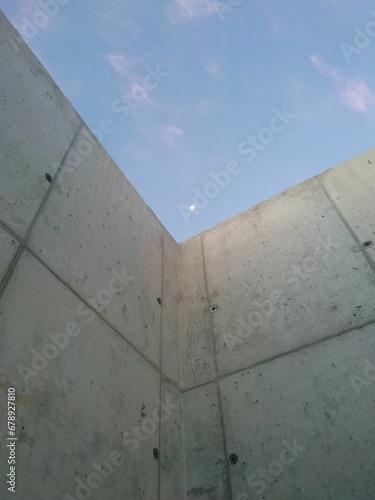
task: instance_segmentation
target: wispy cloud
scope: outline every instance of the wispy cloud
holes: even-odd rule
[[[369,87],[365,83],[361,82],[349,82],[346,86],[341,93],[341,101],[346,105],[358,111],[365,112],[369,111],[369,109],[375,107],[375,96]]]
[[[375,107],[375,95],[367,84],[363,81],[359,79],[354,80],[345,76],[332,66],[324,62],[322,58],[316,55],[310,55],[310,61],[323,75],[327,77],[336,88],[339,101],[344,105],[359,112],[367,112]]]
[[[167,12],[169,21],[173,23],[184,22],[203,17],[215,14],[216,10],[214,2],[211,0],[174,0],[173,4],[169,5]]]
[[[326,76],[333,82],[337,84],[338,84],[345,79],[335,68],[329,65],[322,60],[323,59],[316,55],[310,55],[310,60],[313,65],[325,76]]]
[[[162,140],[169,146],[175,146],[178,139],[184,135],[184,131],[179,127],[175,125],[168,125],[163,128],[161,135]]]

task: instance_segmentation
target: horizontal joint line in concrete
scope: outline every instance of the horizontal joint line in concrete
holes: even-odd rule
[[[36,254],[27,244],[23,244],[22,250],[26,250],[41,264],[72,293],[92,311],[97,316],[118,335],[151,366],[160,374],[170,383],[176,388],[181,391],[180,387],[172,380],[166,375],[151,361],[140,352],[138,348],[133,345],[129,340],[125,338],[123,334],[116,329],[100,312],[95,309],[68,283],[61,277],[43,261],[41,257]]]
[[[312,342],[284,352],[273,356],[242,368],[220,375],[214,379],[196,385],[187,389],[182,389],[180,393],[186,393],[192,390],[203,387],[210,384],[221,381],[221,380],[233,375],[267,364],[276,360],[306,349],[344,335],[350,334],[367,326],[375,323],[375,320],[371,320],[367,322],[357,326],[352,327],[317,340]]]
[[[83,122],[81,121],[78,126],[68,147],[62,159],[60,166],[45,195],[29,226],[23,239],[15,235],[13,231],[9,231],[16,237],[20,244],[20,246],[15,255],[0,285],[0,300],[18,262],[25,248],[27,248],[27,243],[31,236],[33,230],[38,221],[39,217],[47,203],[57,181],[58,175],[68,155],[72,149],[79,134],[83,126]]]

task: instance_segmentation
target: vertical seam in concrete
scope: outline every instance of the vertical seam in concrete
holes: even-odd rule
[[[28,228],[24,238],[18,237],[20,245],[0,285],[0,301],[4,292],[23,253],[31,236],[33,230],[38,221],[41,214],[50,197],[58,178],[60,172],[64,165],[66,158],[72,149],[79,134],[83,126],[82,120],[78,125],[77,129],[60,163],[58,170],[47,191]]]
[[[165,230],[163,226],[162,230],[161,247],[161,298],[161,308],[160,331],[160,343],[159,362],[160,372],[159,395],[159,402],[162,398],[162,379],[163,375],[162,368],[163,356],[162,358],[163,346],[163,313],[165,305],[164,304],[164,248]],[[161,450],[162,423],[160,418],[159,420],[159,434],[158,447],[159,451],[158,470],[158,500],[160,500],[161,474],[162,448]]]
[[[178,306],[178,324],[180,340],[180,353],[179,357],[180,367],[180,389],[182,393],[186,385],[185,367],[183,362],[185,353],[185,347],[186,339],[185,334],[184,336],[185,331],[182,327],[182,306],[184,298],[183,299],[181,288],[181,270],[183,269],[183,265],[184,257],[181,245],[179,251],[178,276],[179,303]]]
[[[186,448],[185,431],[185,411],[184,404],[185,402],[184,395],[182,392],[180,393],[181,399],[182,423],[181,427],[182,435],[182,451],[183,449],[182,456],[183,475],[184,481],[183,489],[184,493],[184,499],[186,499],[187,487],[187,481],[186,460],[186,456],[185,452]]]
[[[359,239],[354,231],[349,224],[339,208],[320,179],[320,176],[316,176],[319,185],[323,191],[329,201],[335,210],[345,226],[361,250],[366,259],[375,274],[375,264],[371,257],[365,249],[362,243]]]
[[[89,304],[86,299],[77,292],[70,284],[65,281],[51,268],[31,249],[25,244],[24,248],[31,256],[47,269],[51,275],[52,275],[75,296],[89,309],[105,323],[112,330],[124,341],[141,357],[157,372],[161,372],[160,367],[151,360],[146,357],[142,352],[113,325],[110,323],[109,319],[105,317],[102,313]],[[169,383],[178,388],[174,381],[172,381],[169,377],[165,375],[164,377]]]
[[[215,368],[215,380],[210,382],[215,383],[217,388],[219,406],[220,418],[222,429],[223,436],[224,454],[224,466],[226,467],[229,492],[229,496],[228,500],[232,500],[233,496],[230,472],[228,462],[228,456],[226,435],[224,419],[222,402],[222,398],[218,369],[218,365],[213,325],[212,314],[210,311],[210,296],[209,292],[207,272],[206,268],[203,235],[200,235],[201,251],[203,266],[204,277],[206,292],[208,303],[208,309],[210,316],[209,322],[210,324],[210,329],[213,351],[214,360]]]
[[[181,404],[182,418],[181,422],[182,442],[182,456],[183,478],[183,485],[184,499],[186,499],[187,487],[186,451],[185,426],[185,401],[183,392],[184,384],[184,378],[183,365],[182,361],[184,352],[184,343],[182,339],[182,335],[181,306],[182,302],[181,283],[181,276],[180,272],[182,268],[183,262],[182,248],[180,244],[178,245],[177,268],[178,275],[177,276],[178,298],[178,324],[179,346],[179,350],[178,354],[180,371],[179,376],[179,388],[181,400]]]
[[[178,298],[178,302],[177,321],[179,349],[178,350],[179,372],[179,376],[177,384],[178,388],[182,392],[184,386],[182,358],[183,358],[183,348],[181,323],[181,308],[182,298],[180,282],[180,272],[182,265],[182,250],[180,245],[178,243],[177,252],[178,252],[177,259],[177,282]]]

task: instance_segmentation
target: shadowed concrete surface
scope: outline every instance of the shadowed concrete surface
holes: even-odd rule
[[[3,427],[0,436],[1,498],[39,499],[178,499],[373,500],[375,493],[375,444],[373,436],[375,402],[375,149],[370,150],[178,245],[121,172],[5,17],[0,15],[0,29],[0,409]],[[16,389],[16,495],[8,490],[10,428],[6,424],[8,389]]]

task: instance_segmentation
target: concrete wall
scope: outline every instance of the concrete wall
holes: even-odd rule
[[[13,385],[17,391],[17,498],[87,498],[90,492],[97,498],[152,498],[183,497],[182,403],[179,385],[181,376],[179,358],[177,269],[179,256],[177,245],[97,141],[26,45],[22,43],[14,50],[15,31],[5,18],[0,16],[0,105],[1,111],[0,168],[0,350],[1,415],[6,415],[6,390]],[[5,420],[1,437],[1,477],[5,479],[7,470]],[[7,498],[6,484],[2,478],[0,498]],[[159,450],[159,459],[154,458],[153,449]],[[100,476],[97,470],[103,462],[104,466]]]
[[[5,416],[7,387],[17,388],[17,498],[186,499],[364,500],[374,498],[375,446],[373,436],[375,373],[375,149],[296,186],[178,246],[113,162],[24,43],[13,43],[18,34],[1,14],[0,19],[0,159],[0,413]],[[5,429],[0,435],[1,478],[8,472]],[[1,480],[1,498],[8,498],[7,485]]]
[[[369,499],[374,497],[375,445],[371,428],[375,413],[375,253],[375,148],[315,178],[308,180],[182,244],[181,255],[185,258],[180,274],[183,299],[181,310],[182,348],[186,358],[184,376],[184,408],[188,498],[281,499]],[[230,454],[237,454],[238,463],[221,468],[222,459],[227,466]]]

